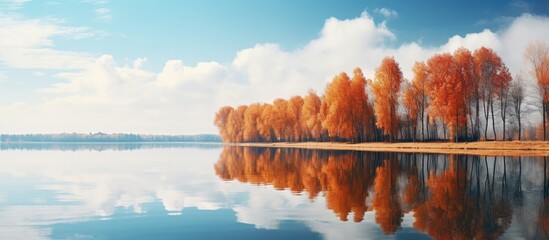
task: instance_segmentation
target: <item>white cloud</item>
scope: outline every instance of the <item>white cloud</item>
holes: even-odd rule
[[[463,37],[458,35],[451,37],[446,44],[442,46],[442,50],[452,52],[456,50],[461,47],[469,48],[472,51],[483,46],[491,48],[496,51],[500,51],[502,46],[499,38],[497,34],[493,32],[488,29],[484,29],[481,33],[470,33]]]
[[[386,52],[376,50],[385,48],[385,43],[394,41],[396,37],[383,23],[377,24],[365,11],[359,18],[343,20],[331,18],[326,21],[319,37],[302,48],[289,52],[283,51],[277,44],[258,44],[252,48],[239,51],[232,64],[233,68],[246,77],[248,83],[241,86],[248,89],[243,91],[256,101],[270,101],[278,97],[289,97],[296,94],[303,95],[310,87],[320,91],[324,88],[326,82],[341,71],[350,71],[357,66],[372,66],[364,68],[366,72],[372,73],[381,58]],[[222,91],[234,91],[234,86],[221,88]],[[230,95],[228,92],[223,95]]]
[[[95,36],[95,33],[89,31],[88,29],[79,27],[63,27],[51,21],[35,19],[22,19],[11,16],[0,16],[0,63],[8,67],[19,68],[46,69],[73,69],[80,68],[90,63],[93,59],[91,55],[84,53],[71,51],[67,51],[54,49],[54,45],[52,38],[57,36],[77,39],[91,37]]]
[[[354,67],[361,67],[368,78],[373,78],[375,70],[384,56],[394,56],[399,63],[405,78],[411,79],[413,62],[425,60],[437,52],[452,51],[462,46],[473,50],[481,46],[491,47],[501,56],[513,75],[523,68],[522,52],[528,41],[549,39],[549,18],[524,14],[512,21],[498,33],[488,29],[463,36],[454,36],[440,46],[427,46],[414,42],[396,45],[397,36],[382,22],[377,24],[372,17],[365,12],[355,19],[327,19],[318,37],[302,47],[291,51],[284,50],[275,43],[263,43],[237,52],[233,61],[226,65],[215,62],[202,62],[190,67],[177,59],[167,61],[160,72],[152,72],[141,69],[146,58],[135,59],[132,66],[119,67],[112,56],[104,55],[93,60],[75,53],[58,51],[47,47],[54,45],[50,36],[57,34],[74,34],[55,27],[41,29],[28,39],[18,42],[14,40],[4,44],[17,46],[19,53],[25,53],[27,48],[18,45],[29,46],[33,50],[27,55],[9,54],[8,50],[0,48],[0,60],[17,67],[29,67],[28,65],[57,68],[70,66],[81,70],[60,73],[55,76],[64,81],[39,91],[47,94],[44,102],[35,104],[29,103],[23,106],[5,106],[0,108],[5,117],[0,118],[0,124],[6,132],[56,132],[65,131],[88,132],[93,131],[160,133],[185,133],[216,132],[211,122],[215,112],[220,106],[246,104],[253,102],[270,102],[279,97],[287,98],[293,95],[304,95],[309,88],[322,92],[327,82],[341,71],[351,72]],[[43,116],[42,121],[26,121],[38,115]],[[46,61],[49,55],[54,55],[59,61]],[[39,51],[53,51],[40,57]],[[32,61],[24,61],[32,56]]]
[[[395,12],[397,11],[386,8],[377,8],[373,10],[375,12],[385,17],[385,18],[389,18],[396,17],[398,16],[398,12]]]
[[[198,63],[196,67],[185,66],[181,60],[168,60],[164,66],[163,70],[158,74],[157,81],[157,85],[162,88],[175,88],[181,85],[188,84],[194,84],[198,87],[206,86],[216,82],[220,82],[226,76],[225,69],[222,65],[216,62],[204,62]]]
[[[506,30],[501,32],[498,36],[501,42],[502,46],[499,52],[506,63],[514,73],[518,73],[524,64],[523,52],[529,43],[535,41],[542,41],[549,43],[549,17],[534,16],[529,14],[525,14],[513,21]]]
[[[145,64],[147,62],[147,58],[139,58],[135,60],[134,59],[133,65],[134,69],[141,69],[144,63]]]

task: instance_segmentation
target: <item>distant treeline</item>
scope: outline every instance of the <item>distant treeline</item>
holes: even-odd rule
[[[87,134],[77,133],[43,134],[1,134],[0,137],[1,142],[5,143],[28,142],[219,142],[221,141],[218,135],[210,134],[186,135],[155,135],[133,134],[116,133],[110,134],[98,132],[100,133],[91,133]]]

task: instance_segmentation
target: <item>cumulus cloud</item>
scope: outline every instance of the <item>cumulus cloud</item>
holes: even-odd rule
[[[66,94],[78,96],[106,97],[115,98],[120,98],[125,94],[138,95],[138,92],[131,92],[136,87],[140,88],[145,81],[154,75],[138,68],[121,67],[117,67],[113,57],[109,55],[104,55],[97,58],[93,64],[89,64],[82,72],[60,73],[56,75],[59,78],[68,80],[66,83],[58,83],[49,88],[39,90],[48,93]],[[117,91],[125,88],[125,92],[119,92]],[[143,89],[135,89],[140,92]]]
[[[159,87],[164,88],[176,88],[185,84],[194,84],[198,87],[210,85],[216,82],[220,82],[226,76],[225,69],[222,65],[216,62],[204,62],[198,63],[196,67],[185,66],[181,60],[168,60],[159,74],[156,81]]]
[[[147,62],[147,58],[139,58],[135,60],[134,59],[133,65],[134,69],[138,69],[142,68],[143,64],[145,64]]]
[[[39,91],[45,95],[45,101],[37,104],[27,103],[1,107],[5,117],[0,118],[0,123],[7,132],[31,131],[46,132],[72,131],[81,132],[97,131],[163,133],[183,133],[216,132],[211,121],[216,110],[223,105],[236,105],[254,102],[270,102],[279,97],[286,98],[296,95],[304,95],[310,88],[321,93],[328,81],[341,71],[352,72],[353,67],[361,67],[367,78],[373,78],[375,70],[384,56],[394,56],[399,63],[405,78],[413,78],[411,70],[415,61],[423,61],[438,52],[451,52],[462,46],[473,50],[481,46],[493,48],[507,64],[512,74],[520,72],[523,67],[522,51],[530,41],[549,39],[549,18],[525,14],[516,18],[498,32],[488,29],[463,35],[450,36],[446,43],[439,46],[426,46],[418,42],[396,44],[398,36],[382,22],[377,22],[366,12],[353,19],[328,18],[317,37],[302,47],[292,50],[283,50],[277,43],[263,43],[238,51],[234,59],[226,65],[213,61],[187,65],[181,59],[168,60],[159,72],[141,70],[145,58],[136,59],[132,66],[120,66],[111,55],[103,55],[91,61],[84,57],[77,56],[71,62],[69,55],[65,61],[83,67],[79,70],[59,73],[55,76],[62,81]],[[58,34],[58,28],[46,29],[26,41],[25,45],[55,50],[42,46],[54,46],[50,36]],[[55,112],[55,116],[36,122],[20,121],[38,114]],[[17,63],[15,56],[4,62]],[[11,44],[23,44],[16,41],[5,39]],[[0,51],[0,60],[5,55]]]

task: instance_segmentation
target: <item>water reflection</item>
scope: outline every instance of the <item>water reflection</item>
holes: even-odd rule
[[[488,239],[522,237],[527,238],[549,238],[549,190],[547,178],[547,158],[495,157],[356,152],[342,151],[318,151],[294,149],[284,149],[225,147],[214,167],[217,175],[224,180],[235,180],[261,185],[272,185],[276,190],[290,189],[295,195],[306,194],[311,202],[325,197],[326,207],[335,213],[341,222],[351,219],[355,222],[362,222],[368,212],[373,212],[375,221],[385,234],[395,234],[402,230],[402,222],[405,214],[413,214],[414,220],[412,227],[436,239]]]
[[[184,223],[189,217],[171,218],[172,215],[182,215],[182,209],[216,211],[222,208],[225,198],[219,186],[217,177],[212,173],[211,166],[219,154],[219,149],[206,149],[191,147],[148,149],[141,149],[134,151],[120,151],[103,144],[104,151],[32,151],[8,150],[0,151],[0,239],[72,239],[76,238],[95,239],[118,239],[108,234],[123,233],[130,239],[148,239],[140,236],[147,230],[158,229],[148,234],[157,234],[174,230],[159,226],[174,226],[176,222]],[[92,232],[83,235],[90,227],[101,223],[113,227],[99,228]],[[130,222],[138,222],[135,228],[128,227]],[[157,215],[164,216],[154,221],[148,220]],[[145,227],[137,225],[147,221],[151,223]],[[169,239],[175,236],[165,235],[159,239]],[[184,234],[184,229],[180,229],[180,236]],[[113,221],[121,223],[113,225]]]
[[[392,239],[464,238],[541,239],[548,237],[549,215],[549,189],[547,178],[547,158],[519,158],[369,153],[364,152],[245,148],[235,147],[215,148],[179,147],[141,148],[130,151],[103,144],[98,151],[82,148],[66,151],[55,148],[45,148],[40,151],[13,149],[0,151],[0,239],[152,239],[266,239],[270,237],[277,239]]]

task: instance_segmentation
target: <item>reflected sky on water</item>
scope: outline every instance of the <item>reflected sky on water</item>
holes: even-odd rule
[[[202,238],[217,239],[358,239],[371,238],[424,239],[475,238],[480,239],[547,238],[549,229],[549,200],[545,200],[549,193],[547,186],[546,159],[529,157],[497,157],[449,155],[378,153],[346,151],[331,151],[184,145],[165,147],[143,147],[97,146],[76,146],[68,151],[66,147],[4,148],[0,152],[0,239],[160,239]]]

